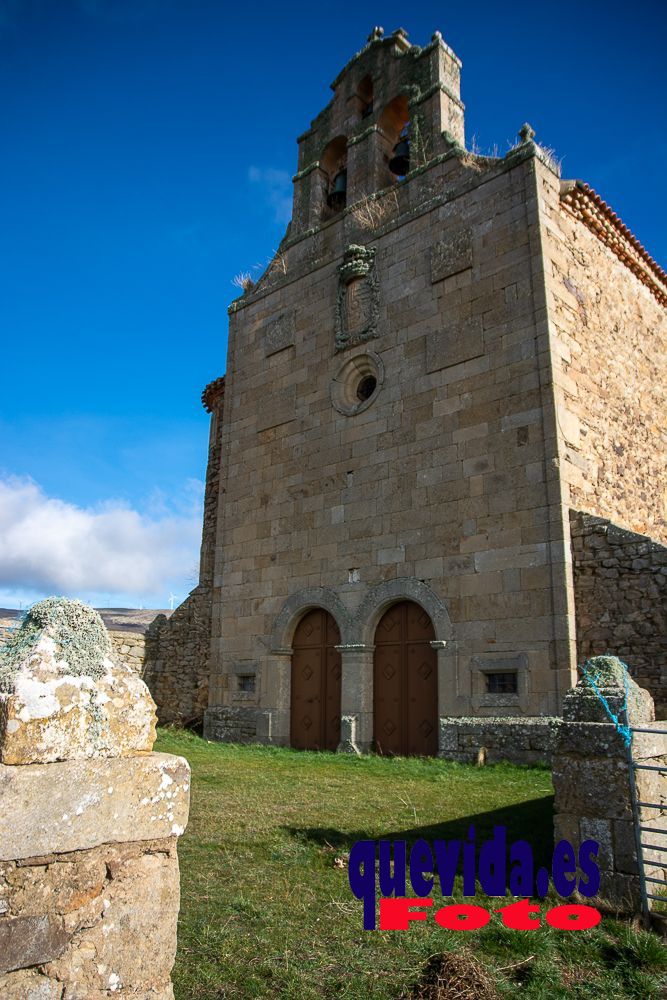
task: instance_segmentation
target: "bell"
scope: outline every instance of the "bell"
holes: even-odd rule
[[[393,150],[393,156],[389,161],[388,165],[391,172],[398,176],[404,176],[409,172],[410,156],[410,146],[408,138],[401,138],[395,146]]]
[[[332,188],[327,198],[327,203],[329,207],[337,211],[345,207],[346,202],[347,180],[347,170],[343,169],[335,176]]]

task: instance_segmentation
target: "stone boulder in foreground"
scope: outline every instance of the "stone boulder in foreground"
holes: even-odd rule
[[[8,765],[38,763],[97,757],[120,757],[150,752],[155,740],[156,709],[146,684],[127,665],[114,663],[108,634],[98,612],[78,601],[52,597],[33,605],[6,645],[0,648],[0,762]]]

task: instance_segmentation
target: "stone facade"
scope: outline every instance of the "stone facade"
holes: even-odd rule
[[[584,185],[560,182],[555,176],[544,173],[540,185],[545,274],[552,341],[553,382],[558,408],[559,457],[564,506],[594,514],[663,543],[667,541],[665,514],[665,447],[667,443],[664,367],[667,348],[665,309],[667,302],[667,276],[651,259],[622,224],[614,224],[608,206]]]
[[[659,537],[655,451],[661,422],[654,363],[665,328],[666,277],[591,191],[561,184],[558,170],[524,125],[517,145],[503,158],[478,157],[464,150],[459,61],[437,33],[425,48],[413,47],[401,30],[386,38],[376,31],[333,83],[333,99],[300,138],[292,220],[274,260],[260,280],[231,305],[224,410],[218,378],[204,394],[212,417],[200,587],[201,601],[211,600],[207,734],[212,738],[290,744],[292,640],[301,617],[316,606],[329,612],[341,633],[341,749],[367,750],[374,745],[374,630],[392,602],[415,601],[433,621],[438,678],[437,713],[440,719],[557,716],[575,676],[577,653],[569,507],[576,505]],[[404,136],[410,144],[404,179],[390,169]],[[651,386],[644,394],[627,390],[645,378]]]
[[[637,683],[648,690],[654,699],[657,718],[667,718],[667,548],[649,538],[615,526],[606,519],[571,511],[572,543],[578,655],[580,661],[612,651],[628,664]]]

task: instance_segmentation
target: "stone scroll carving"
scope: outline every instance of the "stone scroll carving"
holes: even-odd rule
[[[375,249],[352,244],[345,251],[342,263],[339,267],[339,285],[335,332],[335,350],[339,351],[366,341],[377,335],[377,329],[379,313],[379,289],[375,267]]]

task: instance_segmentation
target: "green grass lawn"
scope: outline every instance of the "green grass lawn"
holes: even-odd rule
[[[179,843],[182,894],[178,954],[173,976],[176,1000],[236,1000],[240,998],[275,997],[303,1000],[397,1000],[414,988],[430,955],[464,948],[491,970],[498,995],[546,1000],[551,998],[636,999],[661,998],[660,977],[667,964],[667,950],[657,937],[608,918],[591,932],[555,931],[545,926],[534,932],[510,931],[495,916],[487,927],[477,932],[446,931],[432,921],[412,924],[407,932],[369,932],[362,930],[362,904],[351,894],[346,870],[335,863],[359,839],[445,839],[465,835],[471,822],[476,825],[478,842],[491,834],[494,824],[508,825],[508,841],[523,838],[533,843],[537,864],[550,861],[552,829],[552,790],[549,770],[502,765],[480,768],[435,760],[363,757],[211,744],[188,732],[161,729],[156,749],[186,756],[193,770],[191,815],[187,831]],[[483,896],[477,902],[491,907]]]

